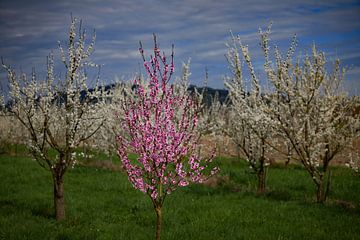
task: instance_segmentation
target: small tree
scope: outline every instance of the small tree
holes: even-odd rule
[[[359,153],[355,151],[357,150],[351,149],[355,152],[350,152],[349,155],[349,159],[347,163],[346,162],[346,166],[353,170],[354,173],[358,176],[360,176],[360,168]]]
[[[103,122],[103,117],[93,114],[102,108],[101,93],[97,87],[90,90],[87,86],[87,76],[85,70],[86,66],[93,65],[89,61],[89,57],[93,51],[95,33],[89,46],[85,47],[85,32],[79,26],[79,36],[77,37],[76,19],[72,19],[69,34],[68,51],[66,55],[59,43],[61,60],[67,71],[64,78],[57,78],[54,74],[54,62],[52,54],[48,58],[46,80],[41,82],[37,80],[34,70],[30,79],[23,73],[19,78],[9,66],[2,65],[8,72],[8,77],[10,90],[9,97],[13,104],[10,111],[23,125],[28,130],[25,136],[28,140],[28,145],[31,153],[40,166],[51,172],[53,180],[55,215],[58,221],[65,219],[64,184],[64,176],[69,167],[75,165],[74,150],[82,142],[88,139],[99,129]]]
[[[228,120],[228,110],[229,108],[226,101],[222,103],[219,98],[219,92],[215,92],[215,96],[206,96],[206,91],[202,91],[202,98],[207,98],[208,103],[203,103],[202,109],[199,115],[199,132],[205,141],[202,145],[209,145],[208,142],[209,137],[215,141],[215,147],[218,151],[217,155],[220,156],[226,152],[228,144],[228,139],[225,133],[227,128]],[[204,149],[206,151],[210,146]]]
[[[333,66],[333,72],[328,72],[325,66],[327,61],[324,52],[318,52],[314,45],[310,56],[306,56],[303,60],[298,59],[294,64],[292,60],[296,45],[295,37],[285,57],[275,47],[275,64],[270,61],[268,39],[270,29],[264,33],[260,32],[261,44],[265,58],[264,68],[268,78],[274,89],[270,102],[271,108],[267,108],[264,112],[273,122],[281,136],[292,145],[293,157],[301,162],[311,177],[316,187],[316,194],[317,202],[322,203],[326,200],[330,183],[331,175],[329,169],[329,164],[352,140],[359,133],[353,130],[353,126],[358,124],[359,117],[352,114],[354,103],[342,90],[341,86],[344,76],[344,72],[340,67],[340,63],[338,59]]]
[[[18,145],[27,143],[24,139],[24,133],[26,130],[20,122],[15,117],[8,113],[4,112],[0,115],[0,151],[7,152],[11,154],[15,154],[15,156],[18,152]],[[13,145],[14,149],[12,151],[12,147]]]
[[[230,106],[230,124],[228,124],[227,133],[242,152],[251,169],[253,170],[257,177],[258,186],[257,189],[259,193],[264,193],[266,189],[266,176],[269,163],[268,155],[271,149],[266,143],[273,138],[275,132],[271,119],[264,113],[269,106],[268,101],[269,96],[265,92],[261,92],[261,87],[252,65],[248,47],[242,44],[239,37],[232,36],[232,40],[228,45],[228,51],[226,56],[232,75],[226,79],[225,84],[229,91],[229,97],[231,102]],[[243,63],[240,56],[242,55],[248,67],[251,78],[251,86],[249,91],[246,90],[246,83],[244,80],[242,67]]]
[[[107,92],[105,104],[103,107],[101,112],[97,113],[101,115],[106,114],[107,118],[102,127],[96,133],[94,137],[97,141],[92,144],[92,148],[105,152],[108,156],[110,161],[112,161],[112,157],[116,154],[119,147],[118,141],[116,141],[116,135],[122,135],[122,129],[120,125],[121,120],[124,116],[124,104],[126,104],[125,99],[126,97],[130,97],[132,96],[130,80],[128,83],[118,81],[114,85],[110,86],[110,88]]]
[[[122,122],[125,135],[117,137],[120,145],[118,153],[130,181],[135,188],[148,195],[151,199],[157,216],[156,233],[156,239],[160,239],[162,212],[162,208],[165,198],[178,187],[187,186],[190,182],[201,183],[206,179],[204,172],[208,163],[212,160],[213,156],[203,161],[196,153],[197,138],[195,129],[197,125],[197,115],[195,99],[184,91],[183,95],[174,95],[173,86],[168,83],[174,71],[173,52],[172,52],[170,65],[165,54],[161,54],[154,35],[154,53],[149,62],[145,60],[143,48],[140,41],[140,52],[144,61],[144,65],[149,78],[148,82],[135,81],[134,97],[129,99],[124,106],[125,118]],[[131,161],[128,157],[128,153],[137,153],[137,160]],[[218,168],[213,168],[210,175],[216,172]]]
[[[348,158],[346,163],[344,164],[348,167],[353,170],[354,173],[358,176],[360,176],[360,150],[358,146],[359,146],[360,141],[359,137],[355,138],[354,138],[352,142],[350,142],[348,147],[347,148]],[[351,98],[355,106],[351,114],[354,117],[360,118],[360,96],[355,96]],[[351,126],[355,136],[356,135],[359,136],[360,134],[360,120],[356,122]]]
[[[220,156],[220,146],[219,141],[223,139],[224,136],[223,131],[226,119],[226,111],[227,107],[225,103],[221,103],[219,99],[218,92],[216,92],[214,97],[210,96],[207,96],[207,86],[208,76],[207,71],[202,90],[200,90],[196,87],[192,87],[189,85],[190,67],[190,61],[186,62],[188,63],[183,63],[182,68],[182,74],[181,78],[176,79],[174,84],[174,88],[173,90],[175,95],[181,95],[192,94],[196,99],[197,106],[193,108],[197,110],[198,123],[196,129],[198,133],[196,135],[200,137],[200,143],[203,138],[208,140],[209,136],[214,137],[216,144],[219,148],[218,154],[216,155]],[[203,150],[206,151],[212,147],[208,146],[204,149],[201,147],[207,144],[200,144],[198,150],[201,151]]]

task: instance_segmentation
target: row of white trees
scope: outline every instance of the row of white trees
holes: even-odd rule
[[[329,165],[332,159],[352,142],[359,134],[359,115],[353,108],[359,105],[359,100],[347,96],[340,90],[344,75],[337,60],[330,73],[326,69],[326,61],[324,53],[318,52],[314,46],[310,55],[303,58],[294,59],[296,40],[295,38],[285,56],[275,47],[272,58],[269,43],[270,26],[265,32],[260,31],[260,44],[265,57],[264,72],[270,88],[263,88],[254,68],[248,47],[240,42],[240,38],[232,35],[226,56],[231,74],[225,79],[225,84],[229,91],[229,100],[223,104],[215,97],[210,108],[203,105],[204,91],[188,92],[189,84],[188,79],[190,74],[189,63],[183,65],[183,75],[175,83],[174,91],[181,96],[188,94],[195,95],[199,119],[199,125],[196,129],[201,134],[211,134],[218,139],[229,137],[242,152],[242,156],[249,164],[258,177],[258,192],[263,193],[266,189],[266,175],[269,164],[270,156],[273,152],[282,152],[289,159],[300,162],[308,172],[317,189],[317,202],[325,202],[331,175]],[[47,74],[45,81],[39,81],[34,70],[30,77],[23,74],[18,76],[10,66],[1,63],[8,73],[10,107],[6,114],[16,118],[26,130],[27,145],[40,166],[51,172],[53,178],[55,211],[57,221],[65,218],[64,187],[64,175],[69,168],[75,164],[74,150],[85,142],[91,142],[92,147],[106,151],[110,154],[115,153],[119,147],[115,137],[123,134],[119,121],[124,117],[125,99],[133,97],[133,86],[129,83],[119,83],[107,90],[101,87],[98,81],[90,88],[87,73],[88,68],[97,67],[89,60],[94,48],[95,34],[89,44],[86,43],[86,33],[77,24],[76,18],[71,20],[66,52],[59,43],[61,61],[66,71],[65,77],[55,74],[53,54],[48,55]],[[348,164],[358,170],[358,158],[354,157]]]
[[[231,107],[233,114],[231,128],[229,132],[236,143],[242,150],[247,160],[258,175],[260,193],[264,191],[266,167],[268,164],[270,152],[275,151],[282,152],[292,159],[302,164],[310,175],[316,187],[317,202],[325,202],[331,177],[329,165],[333,158],[346,148],[351,146],[353,140],[360,135],[359,114],[355,110],[358,104],[356,99],[348,97],[342,88],[344,72],[340,67],[340,63],[338,59],[332,67],[332,72],[327,71],[325,54],[318,51],[314,45],[310,54],[302,58],[294,58],[296,47],[296,38],[294,38],[287,52],[284,56],[276,46],[271,50],[269,43],[270,26],[264,33],[260,28],[260,44],[265,58],[264,71],[269,89],[263,89],[254,68],[248,47],[241,42],[239,37],[232,36],[232,40],[228,47],[227,57],[232,74],[225,82],[230,91]],[[246,64],[250,77],[250,87],[245,83],[242,66]],[[287,147],[285,152],[279,146],[278,142],[282,142]]]

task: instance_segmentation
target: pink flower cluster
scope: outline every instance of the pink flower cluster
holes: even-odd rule
[[[129,98],[125,108],[125,116],[122,122],[126,135],[118,136],[119,147],[118,154],[130,181],[134,187],[147,194],[155,201],[161,201],[179,186],[186,186],[191,182],[200,183],[211,175],[217,173],[217,168],[212,169],[206,176],[205,171],[208,163],[212,161],[214,154],[209,158],[202,160],[196,152],[198,137],[195,130],[197,122],[196,104],[189,93],[182,96],[175,96],[173,86],[168,83],[174,71],[174,62],[172,53],[170,66],[167,62],[165,54],[161,54],[155,40],[154,54],[149,61],[145,61],[144,52],[141,46],[140,51],[143,57],[145,67],[149,80],[147,84],[135,79],[135,96]],[[138,156],[135,161],[129,160],[128,153],[134,153]]]

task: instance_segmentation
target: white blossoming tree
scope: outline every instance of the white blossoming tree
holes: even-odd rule
[[[261,87],[250,58],[248,47],[242,44],[239,37],[236,37],[232,35],[232,41],[227,45],[228,49],[226,56],[231,74],[225,81],[225,86],[229,89],[230,105],[230,123],[228,124],[227,133],[241,151],[243,156],[256,175],[258,184],[257,189],[259,193],[264,193],[266,189],[266,175],[269,164],[269,160],[268,156],[271,149],[266,143],[272,138],[275,132],[273,124],[271,120],[265,113],[269,106],[268,101],[269,97],[265,92],[261,92]],[[250,74],[250,82],[251,86],[248,92],[246,89],[246,82],[244,79],[242,67],[243,63],[242,56],[248,67]]]
[[[125,98],[131,98],[133,94],[132,89],[131,82],[125,82],[117,81],[116,83],[110,86],[106,93],[105,103],[102,109],[96,113],[100,117],[106,115],[106,120],[101,128],[95,134],[94,138],[97,141],[92,141],[91,148],[99,150],[105,152],[108,156],[110,161],[111,161],[119,146],[115,138],[123,133],[120,123],[124,115],[124,110]]]
[[[227,138],[226,131],[228,122],[229,113],[228,109],[227,101],[223,102],[220,101],[218,92],[215,92],[215,96],[206,96],[206,90],[201,93],[203,99],[207,99],[205,100],[210,102],[204,103],[201,111],[199,115],[199,127],[198,131],[204,142],[203,145],[205,147],[204,151],[209,151],[213,144],[213,150],[217,150],[217,155],[220,156],[226,152],[229,142],[228,144],[229,139]],[[210,140],[215,142],[209,146],[209,140]]]
[[[203,87],[199,89],[196,87],[192,88],[189,84],[190,68],[190,61],[186,62],[188,63],[183,63],[182,68],[182,74],[181,78],[176,78],[174,85],[174,91],[176,94],[181,96],[190,93],[196,100],[195,102],[197,106],[198,123],[198,127],[196,128],[197,134],[201,140],[205,140],[205,143],[199,144],[199,148],[198,150],[202,152],[202,147],[206,145],[205,151],[211,149],[210,152],[216,151],[215,146],[213,150],[208,144],[209,137],[214,138],[215,142],[219,149],[218,156],[220,155],[221,144],[219,144],[220,140],[223,140],[224,136],[224,131],[226,123],[227,113],[227,108],[226,103],[221,103],[219,99],[219,95],[217,91],[214,96],[207,96],[207,90],[208,74],[206,70],[205,79],[203,83]]]
[[[88,60],[93,50],[95,38],[95,33],[90,44],[86,47],[85,38],[85,32],[81,26],[77,27],[78,20],[72,18],[70,27],[66,53],[59,42],[61,61],[66,70],[66,74],[61,78],[54,75],[54,63],[53,56],[49,55],[47,63],[47,75],[45,81],[38,81],[34,70],[29,79],[25,74],[17,75],[13,69],[3,63],[3,67],[8,71],[9,90],[9,97],[13,104],[9,112],[18,119],[27,130],[28,146],[32,155],[41,167],[51,172],[53,180],[55,215],[58,221],[65,219],[64,184],[64,175],[69,168],[75,164],[74,151],[79,144],[88,139],[103,125],[104,117],[95,114],[102,106],[101,90],[96,86],[92,89],[88,89],[85,67],[94,65]]]
[[[24,138],[24,133],[25,129],[21,123],[13,116],[9,115],[5,109],[0,115],[0,152],[7,152],[11,154],[15,154],[15,156],[18,152],[18,146],[25,143]]]
[[[359,154],[358,152],[352,153],[354,152],[350,152],[349,157],[349,159],[347,163],[346,162],[346,166],[353,170],[354,173],[358,176],[360,176],[360,167]],[[352,150],[355,151],[357,150]]]
[[[349,145],[347,153],[347,157],[346,166],[353,170],[354,173],[358,176],[360,176],[360,151],[359,147],[360,139],[358,138],[354,138],[352,142]],[[355,117],[359,117],[360,113],[360,96],[355,96],[352,98],[352,102],[353,100],[355,106],[351,114]],[[353,130],[356,135],[360,135],[359,133],[360,131],[360,121],[357,121],[356,123],[352,125]]]
[[[311,55],[300,59],[293,60],[296,44],[295,37],[284,58],[279,49],[275,47],[274,54],[274,63],[270,55],[269,38],[270,28],[265,32],[260,31],[261,40],[260,44],[264,53],[265,59],[264,67],[268,80],[273,87],[273,91],[268,102],[271,107],[264,108],[263,115],[271,119],[279,135],[283,137],[292,147],[294,153],[292,157],[303,164],[316,186],[316,196],[317,202],[322,203],[326,201],[331,177],[329,166],[330,162],[358,135],[358,131],[354,131],[353,126],[358,125],[359,115],[351,114],[355,103],[342,90],[341,85],[344,78],[344,72],[340,67],[339,59],[334,64],[331,73],[326,68],[327,61],[324,53],[319,51],[313,46]]]

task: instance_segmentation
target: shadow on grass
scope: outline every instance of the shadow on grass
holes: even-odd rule
[[[25,203],[12,200],[0,200],[0,206],[4,209],[0,212],[10,215],[16,214],[14,213],[19,212],[30,212],[33,216],[37,216],[42,217],[48,219],[55,219],[54,211],[52,206],[39,204],[35,206],[32,202],[30,205]]]
[[[42,217],[49,219],[55,219],[54,211],[53,207],[51,207],[47,205],[36,205],[38,206],[34,206],[31,210],[32,215]]]
[[[279,201],[290,201],[292,198],[292,196],[290,192],[285,190],[272,190],[274,191],[270,191],[264,194],[264,198],[265,197],[268,199]]]

